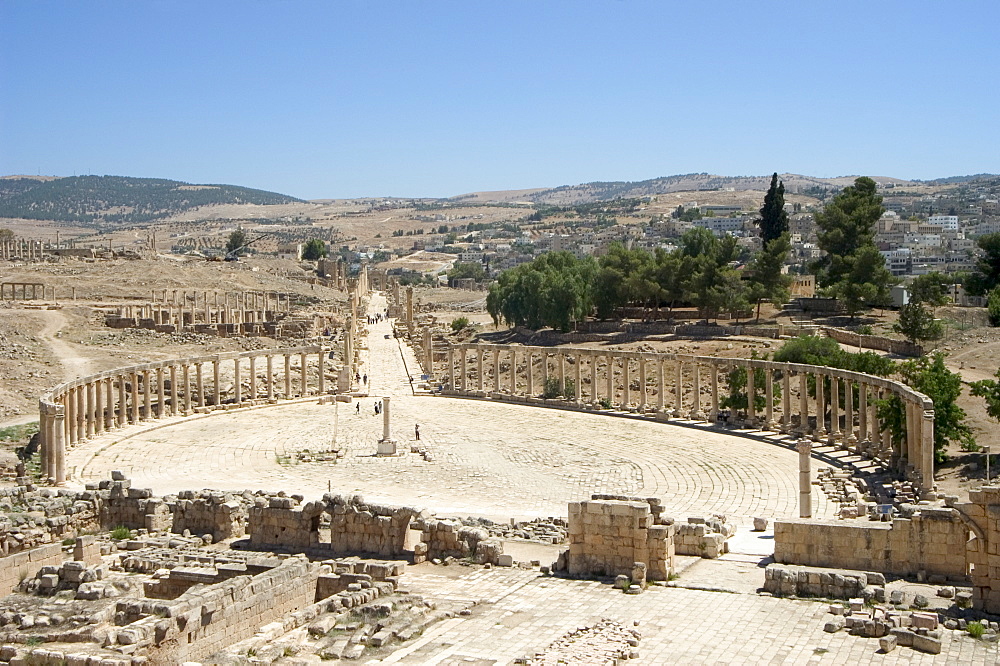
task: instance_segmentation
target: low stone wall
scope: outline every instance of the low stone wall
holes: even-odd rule
[[[866,588],[870,586],[885,587],[885,578],[883,574],[839,569],[827,569],[819,570],[803,567],[772,564],[766,567],[764,590],[778,596],[813,596],[845,599],[862,597]]]
[[[903,340],[899,340],[881,336],[869,335],[864,335],[851,331],[829,327],[821,327],[826,335],[843,344],[847,344],[865,349],[874,349],[905,356],[918,357],[923,355],[924,351],[922,346]]]
[[[0,597],[6,596],[14,591],[22,580],[35,576],[42,567],[49,566],[59,567],[67,558],[59,543],[54,543],[22,551],[0,558]]]
[[[735,526],[725,524],[725,517],[709,519],[694,517],[688,519],[687,523],[677,523],[674,541],[676,555],[698,556],[710,559],[717,558],[729,551],[727,539],[735,534]]]
[[[250,503],[237,494],[208,491],[181,491],[173,502],[168,501],[172,515],[172,531],[178,534],[188,530],[193,534],[203,535],[210,534],[214,542],[244,535],[246,531]]]
[[[567,561],[567,570],[570,575],[587,575],[606,576],[631,575],[634,564],[640,562],[646,564],[646,576],[652,580],[666,580],[674,570],[675,559],[674,546],[674,524],[655,524],[649,502],[618,500],[591,500],[569,503],[569,535],[570,543]]]
[[[203,658],[235,642],[251,637],[263,626],[314,602],[317,580],[322,571],[322,566],[310,564],[304,557],[292,557],[275,568],[256,576],[239,576],[211,586],[189,591],[168,604],[156,605],[151,616],[131,623],[116,633],[119,644],[144,646],[151,663],[179,663]]]
[[[301,496],[277,496],[256,498],[254,506],[249,509],[247,525],[251,547],[256,549],[325,550],[332,554],[367,553],[388,557],[402,555],[405,551],[407,533],[412,519],[421,515],[421,511],[411,507],[397,507],[369,504],[359,495],[346,496],[327,494],[321,500],[300,505]],[[320,527],[324,513],[330,520],[330,542],[325,544],[320,537]]]
[[[774,559],[777,563],[883,572],[902,576],[915,576],[919,572],[961,580],[966,578],[966,544],[970,530],[954,509],[925,509],[908,519],[898,518],[889,523],[855,520],[834,522],[796,521],[776,521],[774,525],[775,539]]]

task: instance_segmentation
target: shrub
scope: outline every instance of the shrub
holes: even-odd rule
[[[543,391],[542,397],[546,399],[551,399],[563,396],[563,390],[558,379],[554,377],[550,377],[546,379]]]
[[[111,530],[110,535],[112,539],[117,541],[129,539],[132,535],[131,530],[124,526],[120,525]]]
[[[455,319],[451,322],[451,327],[454,332],[458,332],[469,326],[470,322],[468,318],[463,316]]]
[[[857,327],[856,332],[861,335],[874,335],[874,330],[872,326],[867,324],[864,324]]]
[[[967,631],[969,635],[973,638],[979,639],[983,636],[985,632],[985,628],[983,624],[979,621],[972,621],[967,624]]]

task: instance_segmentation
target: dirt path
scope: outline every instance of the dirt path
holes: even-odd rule
[[[20,317],[41,322],[42,326],[36,335],[37,339],[49,348],[53,357],[61,364],[61,374],[55,384],[95,373],[94,362],[90,357],[80,355],[77,346],[61,339],[61,332],[69,323],[65,314],[56,310],[24,310],[17,313]],[[0,421],[0,426],[20,425],[38,420],[38,413],[30,412],[12,418]]]

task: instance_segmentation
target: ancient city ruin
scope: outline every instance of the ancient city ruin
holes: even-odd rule
[[[491,572],[525,583],[524,575],[556,585],[585,580],[604,581],[604,593],[644,599],[682,589],[680,561],[741,558],[739,540],[773,535],[773,552],[758,592],[767,598],[816,597],[834,600],[824,630],[877,638],[882,652],[898,648],[938,654],[974,619],[1000,613],[1000,571],[992,559],[1000,541],[1000,487],[988,486],[970,494],[968,503],[939,492],[934,481],[933,402],[900,382],[825,367],[677,353],[613,351],[589,345],[555,347],[455,342],[415,298],[413,289],[366,272],[350,282],[342,313],[332,313],[323,343],[150,361],[72,379],[39,396],[41,485],[20,468],[6,472],[11,484],[0,491],[6,515],[0,526],[0,664],[274,663],[420,657],[420,638],[483,611],[480,601],[452,599],[414,567]],[[115,448],[146,431],[204,419],[201,429],[290,405],[325,410],[324,443],[294,451],[285,466],[347,465],[353,421],[375,401],[381,408],[365,442],[372,464],[437,464],[435,445],[411,434],[412,404],[459,399],[503,410],[526,406],[649,427],[668,441],[674,428],[740,433],[782,450],[789,477],[787,509],[781,514],[678,514],[665,499],[582,488],[550,516],[504,523],[408,504],[374,501],[329,483],[328,493],[301,492],[296,488],[186,488],[164,493],[133,484],[126,469],[105,470],[95,443]],[[120,306],[107,325],[224,331],[246,336],[289,307],[279,294],[228,295],[159,291],[145,304]],[[523,651],[523,662],[553,658],[643,659],[642,630],[604,619]],[[764,408],[750,400],[742,413],[721,408],[732,369],[745,368],[748,394],[763,380]],[[875,409],[877,399],[896,395],[905,403],[906,438],[895,442]],[[906,579],[930,586],[958,615],[934,612],[927,593],[908,591]],[[409,375],[396,387],[379,373],[393,353]],[[8,286],[11,295],[28,302],[46,296],[45,287]],[[522,559],[517,543],[539,545],[541,554]]]

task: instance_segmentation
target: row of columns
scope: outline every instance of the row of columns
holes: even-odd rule
[[[49,295],[53,301],[55,298],[55,288],[48,286],[43,283],[21,282],[8,282],[4,283],[0,283],[0,300],[33,300],[44,299]]]
[[[17,258],[28,261],[36,261],[41,260],[46,250],[51,247],[49,244],[39,240],[18,239],[0,241],[0,258],[7,260]]]
[[[229,373],[226,366],[231,366],[233,392],[227,401],[237,406],[264,398],[271,401],[327,392],[326,373],[327,351],[320,346],[266,352],[233,358],[215,357],[178,360],[151,367],[126,368],[107,375],[79,380],[42,398],[39,407],[42,448],[41,458],[45,476],[57,485],[66,481],[65,450],[85,439],[112,429],[150,419],[192,414],[196,409],[224,404]],[[243,391],[244,371],[248,384],[248,395]],[[310,370],[314,373],[315,381],[310,385]],[[315,365],[309,365],[310,357],[316,357]],[[293,365],[293,359],[298,359],[298,368]],[[263,382],[259,375],[264,370]]]
[[[926,491],[933,487],[933,405],[929,399],[917,399],[906,386],[883,379],[821,367],[743,359],[725,359],[667,354],[638,354],[591,349],[534,347],[474,344],[449,346],[444,378],[451,390],[458,393],[535,398],[554,388],[565,400],[594,407],[602,406],[672,418],[714,422],[721,417],[720,373],[739,367],[745,369],[746,408],[742,417],[733,420],[740,426],[776,431],[841,447],[903,469]],[[877,416],[876,402],[893,394],[901,396],[906,407],[906,438],[896,444]],[[761,392],[765,401],[762,409],[757,405]]]

